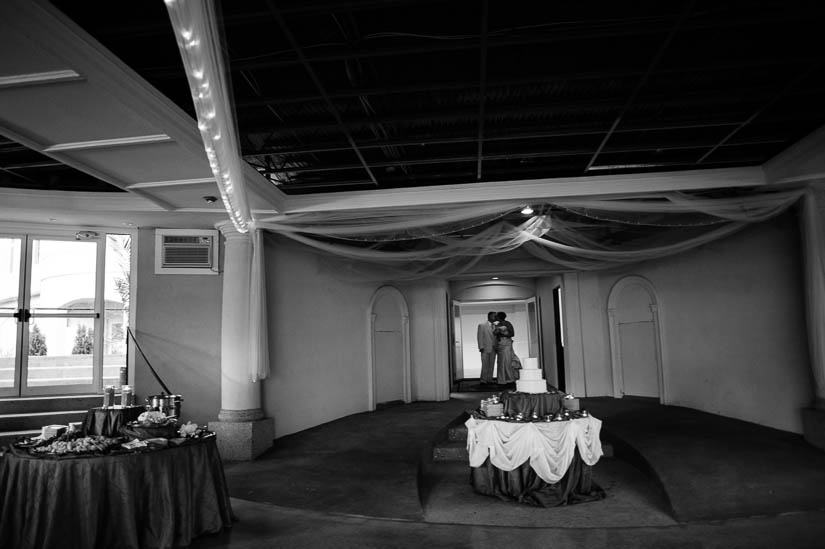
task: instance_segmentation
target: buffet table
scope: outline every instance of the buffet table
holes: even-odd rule
[[[188,546],[193,538],[206,533],[216,533],[232,524],[232,512],[222,464],[213,436],[160,450],[102,456],[59,459],[37,458],[20,451],[7,452],[0,459],[0,547],[16,548],[124,548]]]
[[[473,417],[467,420],[468,435],[467,446],[471,471],[471,484],[477,493],[547,507],[601,499],[605,494],[592,480],[592,468],[603,454],[599,438],[601,421],[591,416],[563,421],[513,421],[489,420]]]

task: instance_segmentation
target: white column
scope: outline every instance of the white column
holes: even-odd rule
[[[808,194],[804,197],[802,227],[805,250],[805,273],[809,350],[818,408],[825,409],[825,222],[825,188],[821,185],[810,185]]]
[[[225,238],[222,311],[221,358],[221,409],[219,420],[254,420],[262,417],[260,384],[252,382],[249,370],[249,311],[250,277],[252,257],[252,239],[248,233],[238,233],[230,224],[221,224],[219,227]]]
[[[250,366],[250,315],[251,275],[253,252],[253,243],[251,235],[238,233],[229,221],[216,225],[225,238],[223,270],[222,320],[221,334],[221,408],[218,415],[218,421],[209,423],[209,429],[216,433],[218,446],[223,460],[251,460],[271,447],[274,439],[274,418],[265,418],[261,404],[261,393],[262,381],[253,382]]]

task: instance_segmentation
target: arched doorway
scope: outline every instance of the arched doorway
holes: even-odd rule
[[[409,313],[406,301],[398,289],[390,286],[381,286],[371,298],[369,310],[369,325],[370,343],[368,347],[368,370],[369,398],[368,409],[374,410],[377,404],[396,401],[411,402],[409,326]]]
[[[648,280],[639,276],[628,276],[618,281],[611,290],[608,302],[609,325],[614,392],[615,398],[627,395],[655,398],[664,403],[666,400],[660,331],[659,306],[654,287]]]

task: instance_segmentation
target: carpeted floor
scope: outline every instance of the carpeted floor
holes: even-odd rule
[[[594,468],[594,479],[607,490],[607,499],[564,508],[536,509],[474,494],[469,486],[466,464],[430,462],[432,443],[459,414],[475,407],[483,394],[469,392],[442,403],[414,403],[351,416],[276,440],[275,446],[257,461],[226,464],[227,479],[239,521],[230,533],[198,539],[194,547],[317,547],[324,546],[405,547],[430,546],[480,547],[496,545],[502,531],[525,546],[546,546],[550,538],[558,546],[705,547],[822,546],[825,527],[825,454],[805,443],[801,436],[692,410],[627,399],[586,399],[583,404],[603,422],[602,439],[613,444],[615,458],[604,458]],[[286,519],[316,525],[311,532],[282,527]]]

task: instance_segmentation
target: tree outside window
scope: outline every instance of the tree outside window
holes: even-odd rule
[[[37,324],[32,324],[29,333],[29,356],[46,356],[48,351],[47,352],[46,338]]]
[[[93,354],[94,338],[94,328],[88,328],[84,325],[80,324],[77,328],[72,354]]]

